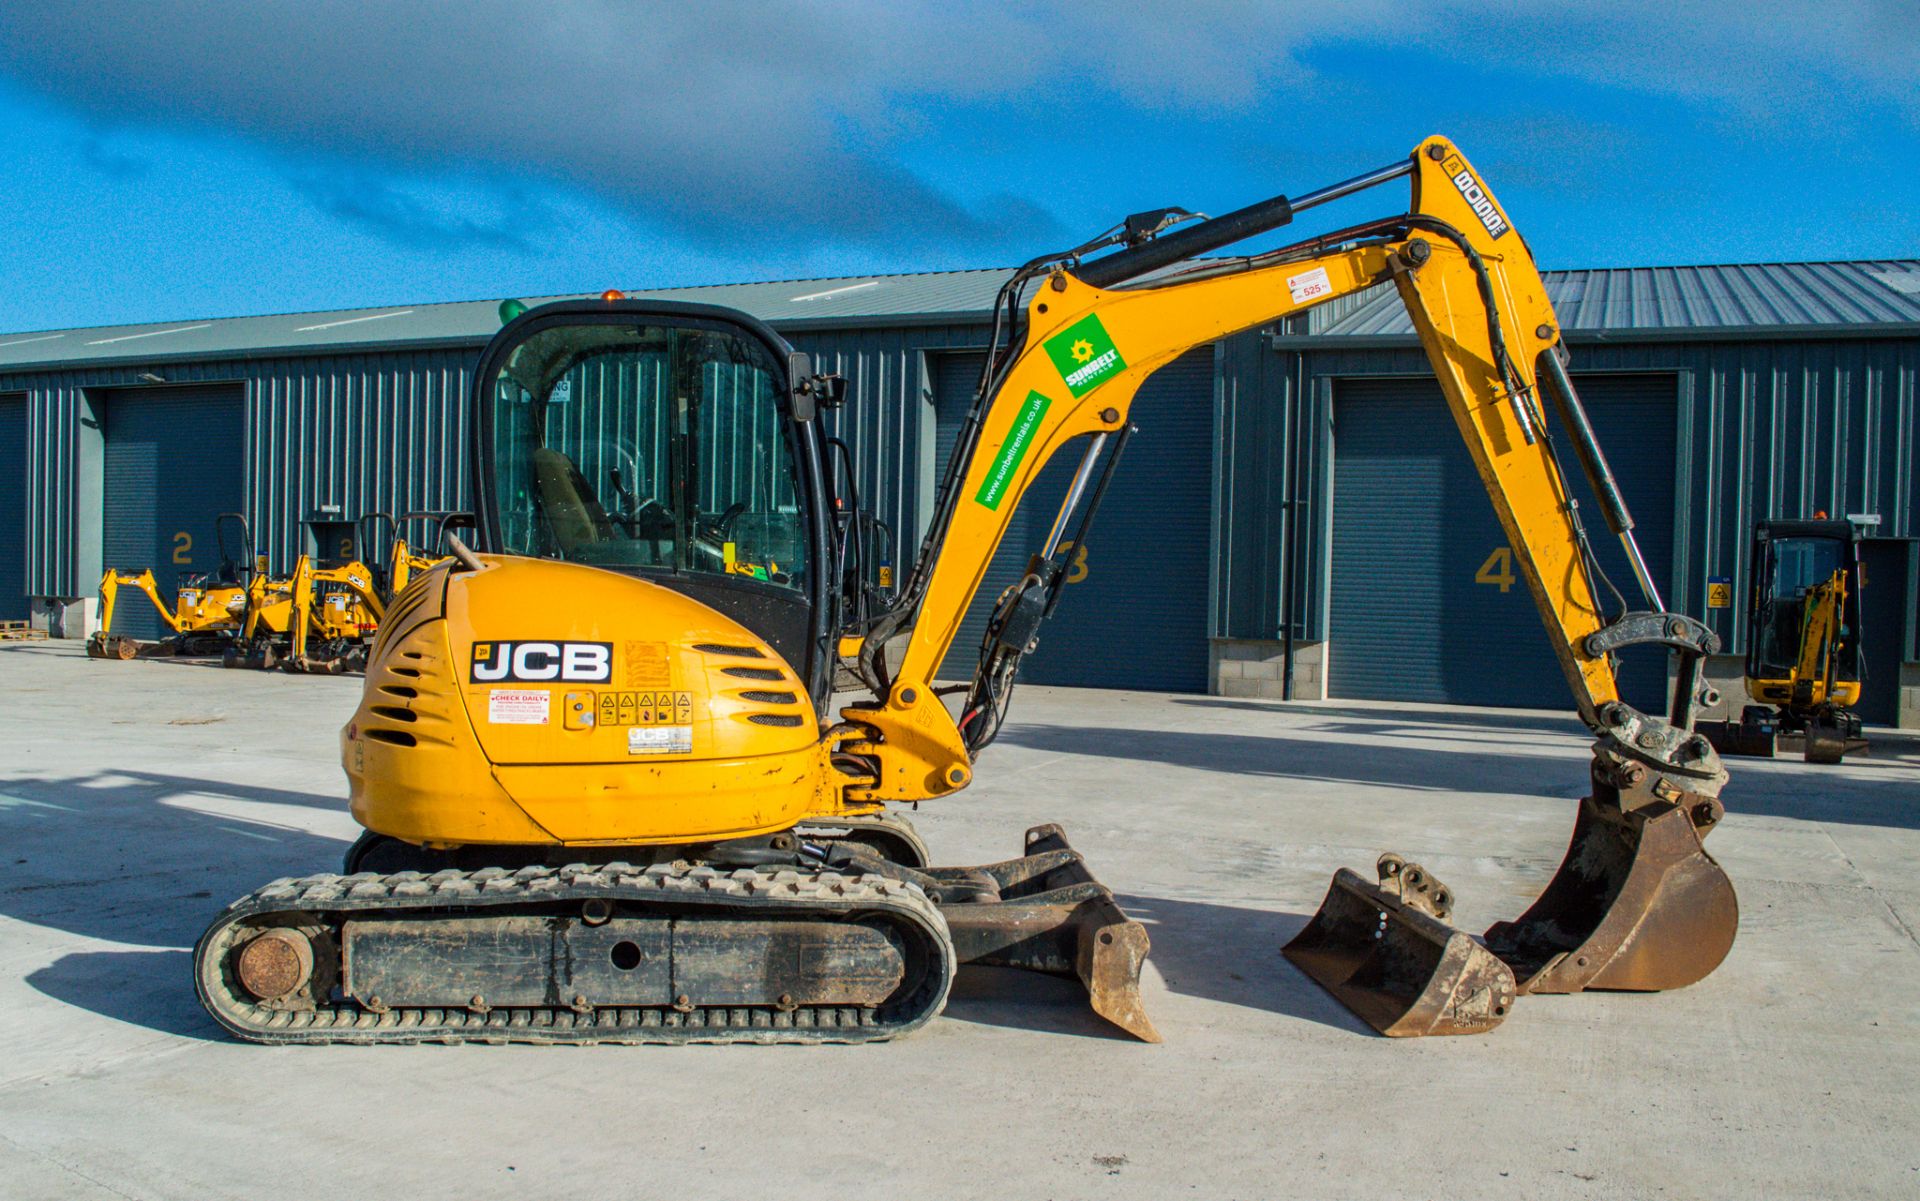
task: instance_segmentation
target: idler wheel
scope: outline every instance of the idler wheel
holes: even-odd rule
[[[311,978],[314,962],[312,947],[306,936],[293,929],[271,929],[246,943],[235,954],[233,965],[235,974],[241,986],[259,1001],[282,1000],[305,986]]]

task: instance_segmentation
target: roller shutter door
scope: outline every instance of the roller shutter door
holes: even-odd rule
[[[1329,690],[1335,697],[1565,709],[1570,695],[1523,580],[1511,561],[1504,535],[1436,383],[1428,380],[1345,380],[1336,384]],[[1676,379],[1670,375],[1576,376],[1576,384],[1636,522],[1640,545],[1663,596],[1669,596],[1674,512]],[[1561,437],[1562,458],[1605,572],[1636,609],[1642,606],[1623,552],[1607,527],[1566,439]],[[1622,666],[1622,689],[1629,703],[1659,713],[1665,708],[1667,654],[1656,647],[1629,651]]]
[[[1207,687],[1208,647],[1206,630],[1212,447],[1212,349],[1195,349],[1150,377],[1137,395],[1131,418],[1138,428],[1107,492],[1088,543],[1084,578],[1068,585],[1055,616],[1041,630],[1039,648],[1023,662],[1021,679],[1036,683],[1200,693]],[[1049,464],[1022,503],[946,660],[941,675],[958,680],[972,675],[987,614],[1000,593],[1018,580],[1030,556],[1040,550],[1079,460],[1078,447],[1070,447]],[[943,471],[978,382],[981,356],[954,354],[936,362],[936,463]]]
[[[26,469],[27,406],[24,394],[0,395],[0,620],[21,620],[29,616],[26,591],[27,477]]]
[[[244,499],[244,422],[241,384],[125,390],[111,393],[107,399],[103,483],[103,555],[106,566],[134,571],[151,566],[162,597],[170,605],[180,575],[213,571],[220,560],[214,520],[220,512],[241,511]],[[115,631],[141,638],[156,638],[164,631],[150,605],[141,597],[123,592],[114,623]]]

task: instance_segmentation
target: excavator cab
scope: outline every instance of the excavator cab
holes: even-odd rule
[[[493,383],[491,399],[480,414],[480,545],[500,553],[583,564],[648,580],[715,609],[762,637],[803,676],[811,698],[824,706],[839,604],[833,596],[836,531],[814,398],[827,389],[773,332],[739,315],[690,306],[593,301],[544,306],[503,332],[481,370]]]

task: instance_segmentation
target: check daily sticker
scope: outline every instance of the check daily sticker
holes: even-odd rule
[[[1125,368],[1126,363],[1097,314],[1090,314],[1044,342],[1043,346],[1074,398],[1078,399]]]
[[[550,691],[542,689],[491,689],[488,698],[488,721],[493,724],[528,725],[546,726],[550,720]]]

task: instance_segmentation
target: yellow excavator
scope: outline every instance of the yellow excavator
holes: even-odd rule
[[[890,809],[963,792],[1004,721],[1020,663],[1058,599],[1065,572],[1132,429],[1128,410],[1143,379],[1187,350],[1378,284],[1394,287],[1407,307],[1518,560],[1594,742],[1591,794],[1580,803],[1567,859],[1529,911],[1475,939],[1449,925],[1450,892],[1415,863],[1383,855],[1372,881],[1344,869],[1287,955],[1387,1035],[1467,1033],[1494,1027],[1524,993],[1681,987],[1711,972],[1731,947],[1738,920],[1733,887],[1701,843],[1721,818],[1724,770],[1691,723],[1711,631],[1663,606],[1636,548],[1629,517],[1565,369],[1561,332],[1528,249],[1483,181],[1451,143],[1435,136],[1404,159],[1337,185],[1206,219],[1173,208],[1131,217],[1098,239],[1018,268],[998,298],[989,361],[915,564],[887,605],[856,601],[850,493],[823,419],[848,391],[760,322],[728,308],[604,297],[525,310],[512,301],[474,376],[475,545],[413,580],[387,611],[342,748],[354,816],[366,831],[336,872],[279,880],[233,903],[206,929],[193,959],[197,992],[216,1021],[255,1042],[866,1042],[910,1033],[940,1013],[958,964],[999,964],[1080,979],[1096,1012],[1142,1040],[1159,1040],[1137,987],[1149,941],[1054,825],[1036,825],[1004,862],[935,868],[910,824]],[[1072,445],[1079,465],[1040,555],[994,603],[974,677],[956,693],[933,680],[1018,505],[1044,465]],[[1249,257],[1198,258],[1287,224],[1297,212],[1401,179],[1412,187],[1407,210]],[[1559,459],[1578,461],[1630,558],[1645,608],[1603,610],[1599,565]],[[1640,713],[1618,696],[1614,656],[1638,644],[1677,651],[1679,677],[1670,713]],[[832,706],[835,673],[861,679],[867,695]]]
[[[99,584],[100,628],[88,639],[86,650],[90,657],[126,661],[137,657],[200,656],[217,655],[230,648],[245,624],[250,586],[263,571],[254,551],[250,528],[242,513],[220,513],[215,518],[216,543],[222,561],[213,572],[182,575],[171,607],[162,599],[153,570],[106,569]],[[146,598],[169,633],[152,642],[113,632],[122,589],[132,589]]]
[[[298,560],[289,585],[291,617],[286,652],[279,665],[298,673],[340,674],[364,670],[369,649],[388,605],[414,576],[450,558],[425,554],[404,539],[405,528],[420,521],[431,522],[433,544],[443,545],[448,531],[472,524],[470,515],[459,512],[411,512],[397,522],[386,512],[374,511],[360,517],[356,540],[361,558],[323,564],[304,553]],[[383,522],[391,541],[384,556],[373,554]]]
[[[1822,514],[1811,520],[1774,520],[1755,523],[1750,567],[1753,581],[1748,625],[1749,641],[1744,673],[1747,694],[1759,703],[1745,706],[1739,722],[1701,723],[1702,729],[1722,753],[1771,757],[1781,750],[1800,750],[1808,763],[1839,764],[1849,750],[1865,750],[1862,719],[1854,709],[1862,691],[1860,594],[1863,581],[1856,530],[1850,522],[1830,520]]]

